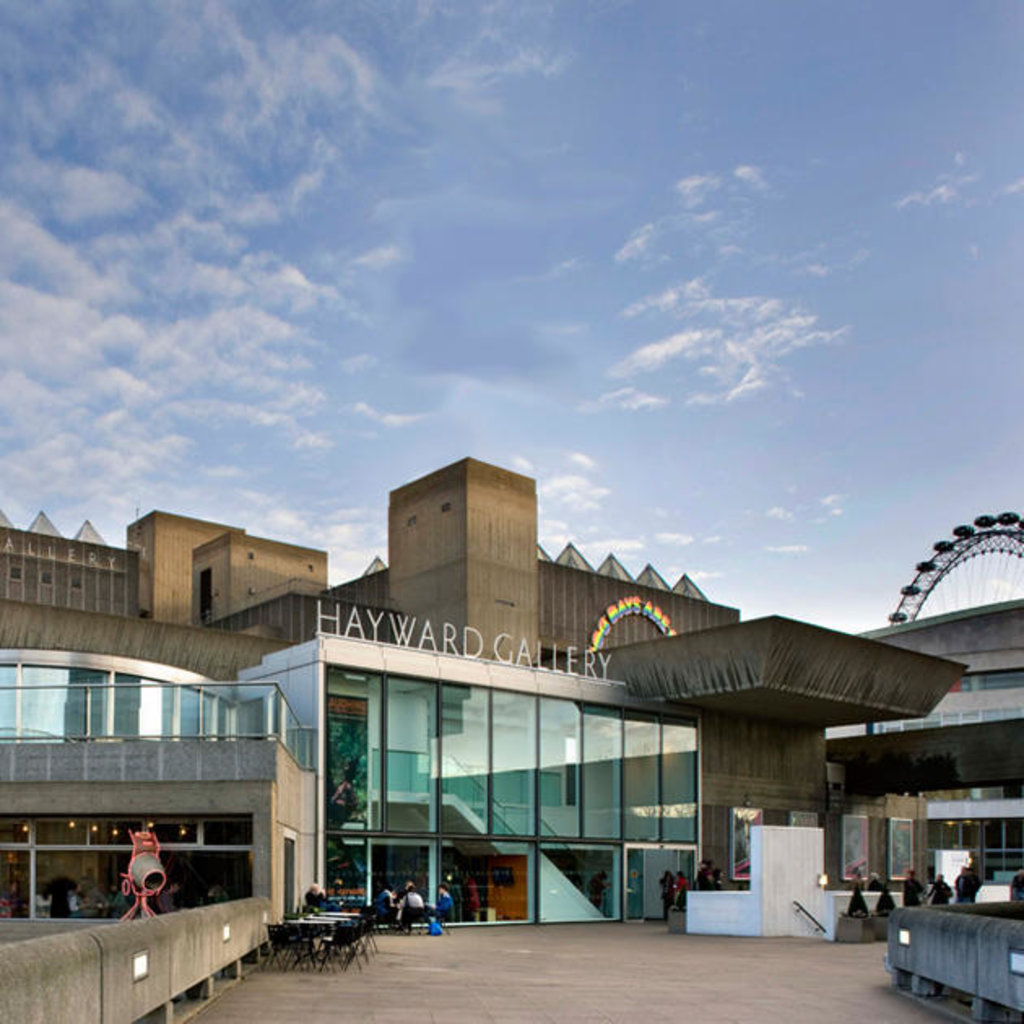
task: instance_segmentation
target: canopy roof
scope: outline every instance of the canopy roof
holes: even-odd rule
[[[626,682],[629,692],[639,698],[678,701],[726,713],[797,722],[821,727],[881,720],[921,717],[929,713],[962,675],[964,665],[775,616],[614,648],[612,667],[615,677]]]

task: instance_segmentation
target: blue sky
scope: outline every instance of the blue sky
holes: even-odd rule
[[[801,3],[453,3],[0,3],[0,508],[21,527],[43,508],[66,534],[88,517],[113,544],[136,513],[158,508],[234,523],[253,533],[328,548],[334,582],[354,576],[385,550],[388,490],[468,454],[538,479],[541,541],[553,556],[571,539],[597,565],[610,550],[634,573],[650,562],[673,584],[685,570],[715,599],[739,607],[746,618],[774,612],[849,631],[880,626],[930,543],[975,514],[1021,508],[1019,409],[1024,257],[1024,5],[1015,2]],[[986,599],[1016,595],[1005,580]]]

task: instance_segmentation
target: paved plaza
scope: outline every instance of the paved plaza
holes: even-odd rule
[[[772,1022],[828,1024],[893,1024],[944,1019],[891,990],[883,964],[885,944],[838,945],[815,939],[746,939],[668,934],[664,924],[635,924],[530,926],[451,930],[445,937],[383,936],[378,939],[379,951],[361,971],[316,973],[270,969],[256,972],[221,997],[196,1018],[198,1024],[345,1021],[458,1024],[497,1022],[635,1022]]]

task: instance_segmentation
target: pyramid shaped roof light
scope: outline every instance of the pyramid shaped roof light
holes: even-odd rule
[[[635,582],[639,585],[655,589],[667,591],[670,589],[661,575],[648,563],[642,571],[637,577]]]
[[[106,542],[103,538],[93,526],[87,518],[83,523],[74,538],[75,541],[106,546]]]
[[[542,546],[538,542],[537,547],[537,555],[538,561],[545,562],[553,562],[550,556]]]
[[[687,597],[699,600],[707,601],[707,597],[699,587],[684,573],[677,582],[673,588],[673,592]]]
[[[556,563],[563,566],[589,572],[594,572],[593,568],[586,559],[570,541],[556,559]]]
[[[14,529],[15,527],[2,511],[0,511],[0,528],[10,529]]]
[[[29,527],[29,532],[56,538],[62,538],[61,534],[42,510],[40,511]]]
[[[383,571],[387,569],[387,565],[379,556],[375,556],[363,574],[364,577]]]
[[[612,553],[609,553],[605,560],[596,571],[598,575],[605,576],[623,582],[635,582],[629,573]]]

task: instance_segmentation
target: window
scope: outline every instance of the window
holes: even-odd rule
[[[452,506],[450,502],[444,502],[441,506],[441,513],[449,512]]]
[[[534,780],[536,768],[536,698],[528,695],[496,690],[492,695],[493,739],[492,812],[492,832],[498,834],[526,835],[534,832]]]
[[[417,521],[416,515],[412,515],[407,520],[407,527],[411,527],[415,525]]]
[[[540,703],[540,784],[541,812],[540,833],[548,835],[579,836],[579,804],[580,716],[578,706],[570,701],[541,698]]]
[[[614,709],[595,707],[585,707],[583,721],[583,773],[584,835],[605,838],[619,838],[621,831],[621,787],[622,723],[619,713]]]
[[[82,585],[81,578],[77,576],[72,576],[70,583],[72,589],[81,589]]]
[[[40,579],[42,584],[52,584],[53,580],[53,575],[51,570],[42,570],[40,575]]]
[[[387,830],[392,831],[434,831],[436,827],[436,808],[434,794],[436,735],[435,721],[437,694],[435,683],[391,677],[387,682]]]
[[[329,829],[364,830],[381,828],[381,800],[380,787],[381,765],[380,739],[381,729],[381,681],[379,677],[330,668],[328,675],[327,716],[326,724],[327,798],[326,822]]]
[[[487,833],[489,743],[488,738],[488,692],[481,688],[447,684],[442,687],[442,827],[445,832],[468,833]]]
[[[20,581],[22,578],[22,566],[11,565],[9,572],[9,579]]]

